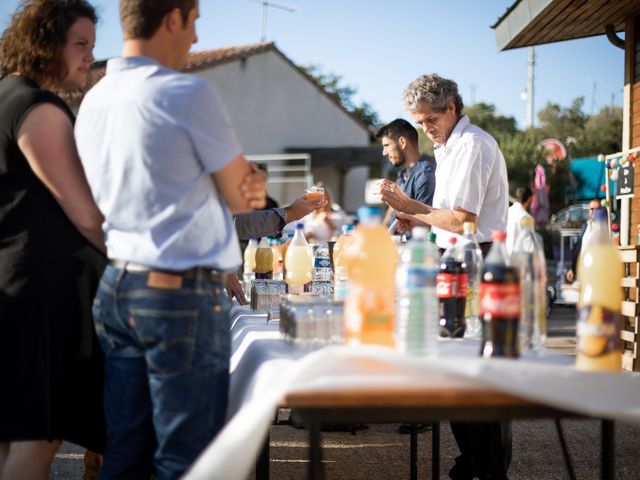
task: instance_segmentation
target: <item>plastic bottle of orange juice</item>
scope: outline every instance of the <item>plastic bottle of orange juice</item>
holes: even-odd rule
[[[272,250],[273,258],[273,280],[283,280],[283,263],[282,248],[280,243],[277,238],[269,238],[269,243]]]
[[[394,294],[395,271],[398,254],[397,249],[387,229],[381,224],[382,213],[379,208],[369,206],[358,209],[360,222],[354,233],[353,240],[347,247],[343,255],[346,263],[350,285],[345,302],[345,338],[347,343],[378,344],[390,346],[395,345],[393,336],[395,315]]]
[[[273,253],[266,237],[262,237],[257,249],[255,257],[256,261],[255,270],[255,279],[271,279],[273,274]]]
[[[304,230],[304,224],[298,223],[295,228],[295,233],[292,240],[287,249],[285,262],[286,266],[286,274],[285,281],[288,287],[288,292],[292,294],[299,294],[304,292],[306,287],[312,280],[312,275],[314,263],[314,259],[312,249],[308,244],[303,232]]]
[[[348,274],[346,264],[344,257],[344,253],[347,247],[353,240],[354,236],[353,237],[354,225],[346,225],[342,227],[342,234],[335,243],[333,251],[334,271],[334,299],[338,301],[345,299],[348,293]]]
[[[576,369],[593,371],[616,371],[621,369],[621,352],[622,348],[620,335],[622,294],[621,281],[623,274],[623,266],[617,250],[609,236],[606,209],[600,208],[595,211],[595,222],[592,235],[586,249],[581,253],[577,270],[580,289],[578,308]]]
[[[347,244],[351,242],[353,238],[354,226],[352,225],[343,225],[341,229],[342,233],[336,242],[333,249],[333,256],[334,268],[337,266],[344,266],[342,260],[342,255]]]

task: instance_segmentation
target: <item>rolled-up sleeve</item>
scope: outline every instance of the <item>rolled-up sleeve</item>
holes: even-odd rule
[[[251,238],[255,238],[267,236],[276,237],[280,236],[285,224],[286,215],[284,208],[277,208],[273,209],[263,210],[234,215],[234,223],[239,240],[247,240]]]

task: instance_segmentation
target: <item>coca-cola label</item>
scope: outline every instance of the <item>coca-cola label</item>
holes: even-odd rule
[[[490,315],[492,319],[508,319],[519,318],[520,314],[520,286],[516,283],[486,283],[482,282],[480,288],[480,308],[482,316]]]
[[[466,296],[467,284],[467,274],[463,274],[441,273],[443,272],[437,274],[436,279],[436,294],[438,298],[458,298]]]

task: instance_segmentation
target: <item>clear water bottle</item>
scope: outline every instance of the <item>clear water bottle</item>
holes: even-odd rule
[[[520,352],[525,353],[529,352],[538,353],[542,351],[546,337],[546,280],[544,255],[534,230],[534,219],[530,216],[521,218],[521,231],[516,240],[510,261],[512,266],[517,269],[520,282],[521,308],[519,334]]]
[[[331,267],[331,263],[328,244],[326,242],[322,242],[317,248],[315,253],[314,262],[313,276],[312,293],[323,296],[333,295],[333,272]]]
[[[438,300],[436,296],[436,277],[439,267],[439,253],[435,246],[427,241],[427,229],[423,227],[415,227],[412,232],[412,238],[403,247],[400,254],[400,260],[396,273],[396,346],[401,353],[420,356],[435,356],[437,352],[438,320]]]
[[[464,232],[460,246],[460,254],[464,269],[467,274],[467,285],[465,309],[465,320],[466,324],[465,337],[470,338],[479,338],[482,330],[482,324],[480,318],[480,286],[482,273],[483,261],[482,253],[476,239],[476,225],[472,222],[464,222],[463,226]]]

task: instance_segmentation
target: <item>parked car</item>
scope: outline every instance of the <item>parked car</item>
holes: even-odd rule
[[[569,206],[559,211],[551,217],[548,227],[550,229],[556,231],[563,229],[579,229],[589,220],[589,208],[588,203],[581,203]]]

